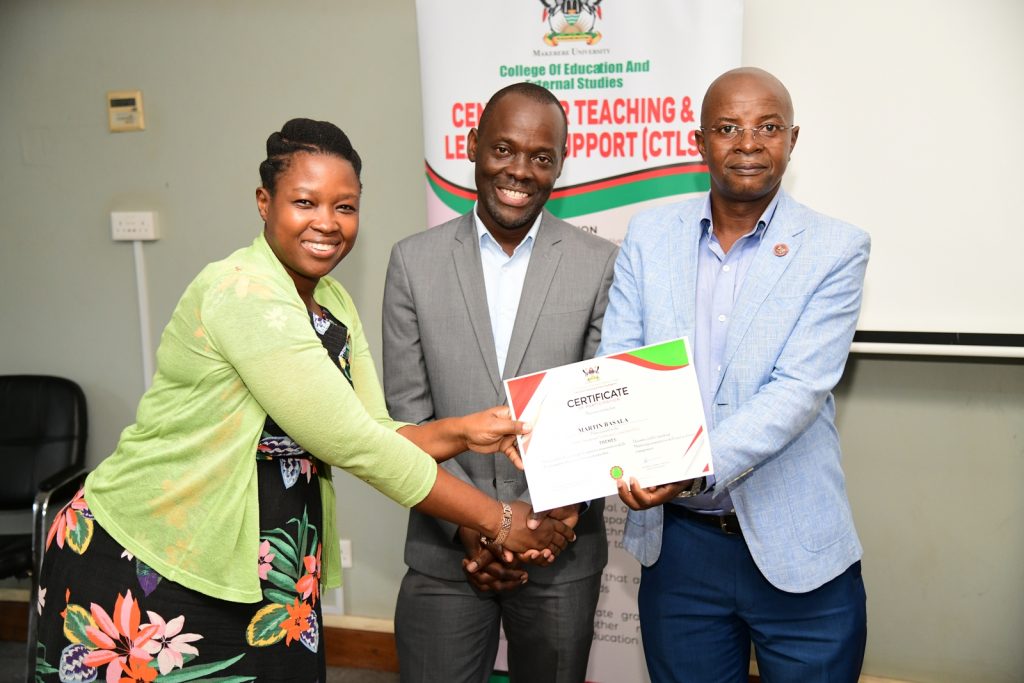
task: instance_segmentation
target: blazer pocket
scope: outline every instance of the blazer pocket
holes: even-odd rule
[[[816,465],[814,455],[805,451],[797,458],[787,458],[782,464],[783,479],[790,513],[796,535],[804,549],[811,552],[820,552],[841,540],[845,535],[847,527],[845,517],[848,509],[844,501],[838,500],[831,490],[811,474]]]
[[[563,300],[558,300],[560,297],[549,297],[544,303],[541,316],[548,316],[569,315],[579,313],[589,314],[593,307],[593,298],[587,299],[580,297],[565,296]]]

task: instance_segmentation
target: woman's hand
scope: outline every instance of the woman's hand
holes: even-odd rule
[[[530,426],[525,422],[513,420],[509,408],[505,406],[497,406],[461,417],[462,429],[467,449],[481,453],[491,453],[500,452],[508,454],[509,450],[518,454],[515,448],[516,436],[530,433]]]
[[[511,458],[510,453],[518,454],[515,448],[516,436],[529,434],[531,427],[526,423],[512,419],[508,407],[498,406],[461,417],[442,418],[417,425],[405,425],[397,431],[440,462],[469,450],[489,454],[500,452]]]
[[[508,446],[500,451],[504,454],[517,469],[523,471],[525,468],[520,450],[519,440],[512,438],[512,443]],[[531,435],[527,433],[522,437],[522,443],[524,450],[527,446]]]
[[[537,551],[541,557],[553,560],[565,547],[570,542],[575,540],[575,533],[572,528],[561,521],[549,516],[539,518],[531,515],[531,507],[523,501],[514,501],[510,503],[512,510],[512,529],[502,545],[502,550],[514,553],[526,553],[530,551]],[[505,560],[511,560],[509,556],[505,554]]]
[[[578,524],[581,510],[581,504],[571,504],[540,513],[531,513],[532,520],[528,521],[528,526],[538,525],[546,516],[559,521],[574,531],[570,541],[575,541],[574,527]],[[554,562],[555,556],[546,556],[540,552],[532,550],[524,553],[520,553],[516,555],[519,562],[532,564],[540,566],[547,566]]]

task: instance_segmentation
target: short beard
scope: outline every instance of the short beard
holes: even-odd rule
[[[505,207],[493,198],[484,198],[482,200],[487,211],[498,226],[507,231],[514,231],[531,224],[536,220],[538,214],[522,216],[510,222],[506,221],[503,214]]]

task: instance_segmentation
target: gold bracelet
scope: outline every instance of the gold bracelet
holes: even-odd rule
[[[501,546],[509,535],[512,527],[512,509],[510,505],[503,501],[499,501],[502,506],[502,522],[498,533],[494,539],[488,539],[482,535],[481,539],[481,543],[485,545],[494,545]]]

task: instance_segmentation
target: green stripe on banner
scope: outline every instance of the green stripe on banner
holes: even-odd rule
[[[689,361],[683,340],[679,339],[640,349],[629,353],[633,356],[661,366],[675,366],[688,365]]]
[[[469,212],[472,208],[474,200],[461,197],[448,191],[435,181],[427,173],[427,178],[436,196],[447,206],[460,215]]]
[[[630,204],[677,195],[706,191],[711,188],[708,173],[685,173],[647,179],[569,197],[550,199],[545,207],[559,218],[566,219],[621,207]]]
[[[493,673],[489,679],[489,683],[510,683],[510,679],[508,675],[504,673]]]
[[[617,208],[635,203],[672,196],[707,191],[710,186],[708,173],[685,173],[647,179],[583,193],[569,197],[550,199],[545,207],[555,215],[565,220],[579,216]],[[473,205],[473,200],[459,196],[447,190],[428,175],[427,178],[436,196],[447,206],[460,215],[469,212]]]

